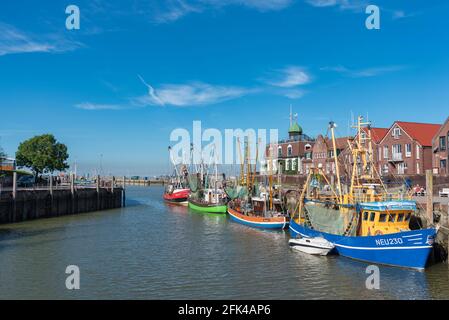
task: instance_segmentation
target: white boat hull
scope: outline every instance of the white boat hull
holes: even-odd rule
[[[289,246],[294,250],[314,255],[320,255],[324,256],[328,254],[334,247],[331,243],[323,239],[317,240],[313,238],[302,238],[298,239],[291,239],[289,242]]]

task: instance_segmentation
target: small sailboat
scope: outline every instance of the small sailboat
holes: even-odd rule
[[[292,249],[306,253],[314,255],[321,255],[325,256],[335,247],[332,243],[321,237],[316,237],[312,238],[306,237],[301,237],[289,240],[289,245]]]

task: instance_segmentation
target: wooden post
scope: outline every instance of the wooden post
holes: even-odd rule
[[[72,196],[73,196],[75,191],[74,180],[74,176],[73,172],[70,176],[70,188]]]
[[[17,193],[17,172],[14,171],[13,174],[13,193],[12,195],[14,200],[16,199]]]
[[[431,225],[434,223],[433,218],[433,175],[432,170],[426,170],[426,199],[427,197],[426,206],[426,213],[428,224]]]
[[[53,176],[50,175],[49,178],[49,189],[51,197],[53,197]]]

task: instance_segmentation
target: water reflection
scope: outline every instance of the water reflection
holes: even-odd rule
[[[158,187],[144,188],[135,187],[127,190],[127,207],[122,209],[0,226],[0,298],[15,298],[144,299],[393,299],[424,299],[435,298],[444,299],[449,296],[449,273],[446,264],[435,265],[423,272],[390,267],[380,267],[380,290],[369,290],[365,287],[367,263],[360,262],[334,255],[324,257],[314,256],[291,250],[288,245],[289,236],[287,231],[269,231],[251,228],[231,221],[227,215],[209,214],[191,211],[185,206],[168,205],[161,200],[163,189]],[[79,264],[82,275],[82,290],[69,292],[65,288],[65,267],[69,264]]]

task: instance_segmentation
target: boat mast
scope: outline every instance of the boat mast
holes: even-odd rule
[[[336,126],[337,126],[335,122],[331,121],[329,125],[331,132],[333,147],[333,152],[335,167],[337,178],[337,185],[339,200],[340,204],[344,203],[343,202],[341,186],[340,176],[338,160],[335,136],[334,130]]]

